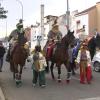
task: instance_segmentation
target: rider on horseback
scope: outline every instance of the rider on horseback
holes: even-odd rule
[[[47,36],[48,36],[48,39],[46,45],[46,51],[47,53],[45,54],[50,55],[53,53],[51,52],[55,50],[52,49],[54,49],[56,44],[58,43],[58,41],[59,43],[62,38],[62,34],[59,30],[59,26],[57,25],[57,21],[55,19],[54,25],[53,23],[52,28],[49,32]]]
[[[56,22],[52,25],[52,29],[49,31],[48,36],[48,40],[54,40],[54,42],[59,41],[60,41],[62,37],[62,33],[60,32],[59,27],[57,24],[57,22]]]
[[[24,20],[20,19],[18,24],[16,26],[17,29],[13,30],[15,31],[12,31],[8,39],[8,41],[9,41],[11,46],[10,47],[7,54],[6,60],[9,61],[12,54],[13,54],[14,50],[16,47],[18,43],[24,45],[27,41],[27,40],[24,35],[25,31],[24,33],[23,26],[23,21]]]

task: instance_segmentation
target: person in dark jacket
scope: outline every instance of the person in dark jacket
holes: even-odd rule
[[[0,41],[0,72],[2,72],[3,60],[4,55],[5,53],[5,49],[2,43],[2,41]]]

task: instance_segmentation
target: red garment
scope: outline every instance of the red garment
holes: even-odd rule
[[[89,64],[86,69],[86,75],[88,84],[90,82],[92,77],[92,73],[91,66]]]
[[[92,74],[91,66],[89,64],[87,67],[87,61],[81,61],[80,68],[80,83],[81,83],[85,84],[86,82],[89,83],[91,82]]]
[[[54,44],[49,44],[47,48],[47,58],[50,58],[51,57],[53,52]]]
[[[84,65],[86,65],[84,63],[86,62],[81,62],[80,67],[80,83],[83,83],[84,85],[86,78],[86,70]]]

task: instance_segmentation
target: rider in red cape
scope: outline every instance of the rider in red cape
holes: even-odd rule
[[[49,31],[48,36],[48,40],[46,46],[46,51],[47,57],[51,57],[49,56],[52,55],[53,51],[54,48],[56,43],[60,41],[62,38],[62,34],[59,30],[59,25],[58,27],[57,22],[56,20],[52,26],[52,29]]]

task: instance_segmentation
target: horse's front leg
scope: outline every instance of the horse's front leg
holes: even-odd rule
[[[69,83],[71,78],[71,67],[69,61],[66,65],[65,63],[65,66],[67,70],[67,77],[66,82]]]
[[[46,61],[47,65],[45,69],[46,73],[49,73],[49,62],[46,58]]]
[[[22,75],[23,66],[20,66],[19,77],[19,82],[22,83],[21,77]]]
[[[55,63],[51,62],[50,71],[51,69],[51,74],[53,81],[55,78],[53,71],[54,65],[54,64]]]
[[[19,78],[18,69],[18,65],[14,64],[14,73],[13,74],[15,78],[16,84],[17,87],[19,84],[18,76]]]
[[[61,72],[61,65],[59,65],[57,66],[58,70],[58,80],[57,78],[58,82],[61,82],[61,76],[60,78]]]

